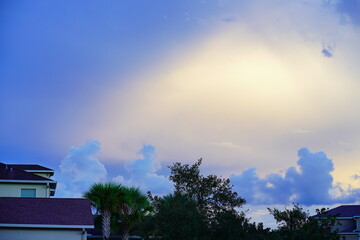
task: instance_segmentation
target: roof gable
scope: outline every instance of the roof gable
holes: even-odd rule
[[[56,225],[69,226],[85,226],[92,227],[93,223],[93,219],[89,200],[85,199],[53,198],[26,198],[0,197],[0,225],[45,225],[52,226]]]

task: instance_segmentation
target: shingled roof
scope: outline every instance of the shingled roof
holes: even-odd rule
[[[37,181],[47,181],[56,182],[53,180],[48,178],[42,177],[37,175],[18,168],[14,167],[11,165],[0,163],[0,180],[18,180]],[[41,166],[38,165],[40,168]],[[35,166],[37,166],[36,165],[32,165]]]
[[[35,164],[6,164],[10,167],[11,167],[23,170],[32,170],[49,171],[53,171],[53,169],[47,168],[43,166]]]
[[[65,228],[93,228],[93,218],[89,200],[85,199],[55,198],[27,198],[5,197],[0,197],[0,227],[32,227]]]
[[[22,170],[29,171],[43,171],[54,172],[54,170],[49,168],[47,168],[43,166],[35,164],[6,164],[10,167]]]
[[[351,218],[355,216],[360,216],[360,205],[342,205],[333,209],[328,210],[327,212],[329,215],[336,216],[342,218]]]

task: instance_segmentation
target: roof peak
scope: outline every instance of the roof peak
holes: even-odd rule
[[[38,164],[4,164],[6,165],[10,167],[11,167],[23,170],[34,170],[49,171],[53,172],[54,170],[43,166]]]
[[[55,182],[54,180],[41,176],[35,174],[24,169],[17,167],[17,165],[8,164],[0,163],[0,180],[9,180],[38,181],[50,181]]]

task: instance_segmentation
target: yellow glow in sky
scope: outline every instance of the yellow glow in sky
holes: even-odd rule
[[[335,170],[333,174],[335,181],[351,183],[351,175],[357,174],[360,170],[353,167],[360,156],[359,146],[360,140],[359,87],[358,77],[360,74],[358,57],[352,51],[360,40],[360,36],[348,26],[327,27],[310,23],[317,19],[310,13],[308,18],[286,17],[296,22],[289,24],[283,23],[276,25],[271,22],[252,22],[259,25],[255,32],[251,26],[236,22],[224,27],[219,25],[211,32],[170,50],[167,58],[155,59],[151,66],[139,66],[139,74],[118,85],[113,85],[90,110],[99,114],[90,116],[94,125],[89,128],[77,130],[79,139],[74,136],[57,136],[67,141],[82,143],[85,138],[95,139],[101,142],[102,150],[100,158],[109,161],[127,161],[140,157],[135,153],[145,144],[152,144],[156,150],[156,159],[165,166],[175,161],[193,162],[200,157],[204,157],[204,165],[210,169],[216,168],[216,173],[226,176],[232,173],[239,173],[250,167],[256,167],[260,175],[283,170],[296,165],[298,148],[307,147],[314,152],[323,151],[334,160]],[[321,53],[323,43],[319,36],[330,39],[337,44],[332,58],[327,58]],[[85,111],[83,115],[83,122],[90,118]],[[329,23],[335,22],[334,18],[325,20]],[[288,26],[299,26],[295,31]]]

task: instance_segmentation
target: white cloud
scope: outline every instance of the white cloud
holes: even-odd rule
[[[321,152],[311,153],[307,148],[303,148],[298,151],[299,160],[297,162],[298,168],[292,167],[288,168],[284,175],[273,173],[268,175],[264,178],[260,178],[256,173],[255,168],[248,169],[239,174],[234,174],[230,176],[231,183],[234,185],[234,190],[238,192],[240,196],[245,197],[249,204],[262,204],[266,205],[279,204],[290,204],[293,202],[308,206],[315,205],[326,205],[338,203],[353,203],[359,200],[359,189],[345,189],[339,184],[335,184],[331,172],[334,170],[333,161],[327,157],[325,153]]]
[[[145,192],[150,191],[154,194],[165,194],[171,192],[173,189],[172,183],[170,181],[167,177],[163,175],[159,175],[157,172],[161,167],[159,163],[155,159],[155,148],[150,145],[146,145],[138,152],[144,157],[139,159],[128,162],[125,165],[125,167],[129,173],[129,178],[124,178],[121,174],[113,178],[112,181],[120,183],[126,186],[133,186],[138,187]]]
[[[59,181],[57,193],[57,196],[64,197],[76,197],[82,196],[83,193],[88,190],[90,186],[94,183],[106,181],[107,173],[105,166],[94,156],[100,151],[100,142],[93,140],[87,140],[85,144],[79,147],[71,147],[69,150],[69,154],[61,161],[60,166],[60,173],[57,177],[58,182]]]

